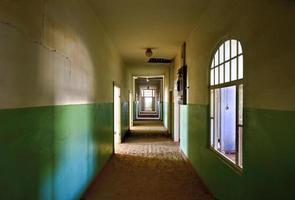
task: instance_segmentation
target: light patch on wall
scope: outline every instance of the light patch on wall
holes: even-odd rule
[[[74,60],[73,57],[69,57],[61,52],[49,47],[45,44],[40,42],[34,41],[12,26],[4,24],[0,24],[1,44],[0,54],[1,58],[0,62],[1,66],[1,70],[0,77],[2,81],[1,87],[0,102],[1,108],[10,108],[36,106],[69,104],[80,104],[94,102],[95,96],[95,77],[94,66],[90,55],[87,49],[84,45],[82,41],[75,38],[76,48],[74,54],[79,56],[80,58]]]
[[[88,62],[85,67],[72,63],[71,59],[65,57],[53,52],[49,53],[43,50],[40,50],[39,53],[38,73],[36,78],[37,80],[37,84],[42,88],[40,96],[49,96],[45,98],[47,99],[49,104],[59,105],[72,104],[78,104],[89,103],[94,101],[94,78],[93,65],[89,57],[84,60]]]
[[[52,20],[47,20],[47,27],[45,33],[45,39],[46,45],[53,46],[58,49],[51,49],[52,54],[44,58],[40,59],[40,84],[43,84],[47,88],[53,87],[53,101],[55,105],[76,104],[80,104],[94,102],[95,75],[93,67],[93,63],[90,54],[83,41],[70,29]],[[42,82],[45,80],[49,80],[49,82]],[[50,73],[46,73],[47,70]]]

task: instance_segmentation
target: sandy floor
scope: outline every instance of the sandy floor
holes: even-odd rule
[[[116,153],[88,190],[83,198],[86,200],[208,200],[213,199],[189,164],[184,160],[179,150],[177,143],[172,142],[167,136],[140,134],[136,134],[129,137],[124,143],[117,146]]]
[[[167,128],[164,127],[162,122],[160,121],[156,121],[157,120],[153,121],[135,121],[134,124],[130,129],[131,134],[134,135],[159,135],[159,134],[163,135],[168,134],[168,132]]]

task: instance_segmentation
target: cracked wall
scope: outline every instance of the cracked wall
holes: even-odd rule
[[[94,14],[87,4],[82,1],[53,1],[26,1],[26,5],[21,1],[4,1],[0,2],[0,7],[1,11],[0,20],[2,46],[1,59],[3,63],[2,67],[10,65],[4,69],[7,73],[1,73],[2,84],[6,86],[1,88],[6,92],[1,94],[0,103],[1,108],[35,106],[55,104],[65,104],[95,102],[106,102],[112,100],[112,86],[111,81],[122,82],[123,64],[111,42]],[[100,86],[108,87],[106,91],[102,92]],[[22,84],[15,84],[16,81]],[[24,57],[19,60],[18,57]],[[16,63],[17,59],[20,63]]]
[[[0,5],[0,143],[1,168],[0,199],[78,199],[95,176],[102,168],[113,152],[113,81],[121,85],[122,93],[122,120],[124,131],[128,125],[128,107],[126,103],[127,91],[125,87],[125,69],[124,64],[108,36],[94,13],[84,0],[37,0],[17,1],[1,0]]]

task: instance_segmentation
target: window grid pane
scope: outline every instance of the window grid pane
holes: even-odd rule
[[[210,71],[211,75],[210,74],[211,78],[211,82],[210,80],[211,86],[214,85],[214,69],[211,69],[211,73]]]
[[[236,55],[237,57],[237,40],[231,40],[231,58],[235,57]]]
[[[225,82],[229,82],[230,80],[230,65],[228,61],[226,64],[225,62]]]
[[[230,41],[229,40],[225,42],[225,53],[224,51],[225,55],[225,61],[229,60],[230,58]]]
[[[243,55],[241,55],[240,57],[239,55],[238,62],[238,79],[242,79],[243,77]]]
[[[214,69],[215,79],[215,85],[219,84],[218,79],[219,73],[218,72],[219,68],[218,67]]]
[[[220,62],[218,63],[223,63],[224,61],[224,45],[223,43],[219,49],[219,58]]]
[[[146,89],[148,90],[143,90],[143,96],[146,97],[153,97],[153,90],[150,90]]]
[[[242,54],[242,47],[240,42],[238,42],[238,54]]]
[[[211,142],[211,146],[214,147],[214,136],[215,138],[214,133],[214,119],[211,119],[210,122],[211,123],[210,130],[211,131],[210,133],[211,137],[210,135],[211,140],[210,138]]]
[[[217,49],[217,52],[216,52],[214,60],[215,60],[215,65],[216,67],[219,63],[219,56],[218,58],[219,51]]]
[[[228,84],[223,87],[210,90],[210,143],[212,147],[223,155],[237,165],[242,168],[242,149],[243,143],[242,139],[243,131],[243,84],[238,85],[236,80],[240,80],[244,78],[242,46],[240,42],[236,40],[227,40],[219,47],[215,54],[211,64],[210,78],[210,82],[211,86],[227,83],[234,81],[230,87]],[[235,138],[236,138],[234,142],[235,146],[233,154],[227,153],[224,148],[224,142],[222,138],[224,138],[222,130],[221,120],[225,115],[224,106],[222,102],[224,102],[227,96],[231,93],[229,88],[233,86],[236,88],[231,99],[235,99],[234,107],[232,107],[235,111],[235,116],[234,122],[232,121],[235,125]],[[226,91],[230,92],[228,95]]]
[[[220,118],[220,89],[215,89],[214,96],[214,128],[214,137],[215,135],[214,142],[214,147],[216,150],[220,149],[220,122],[219,124]]]
[[[239,103],[238,101],[239,105],[239,112],[238,110],[239,116],[239,123],[237,124],[242,125],[243,125],[243,85],[239,85]]]
[[[220,68],[220,73],[219,80],[220,84],[224,83],[224,65],[221,65]]]
[[[237,80],[237,59],[235,58],[236,59],[232,59],[231,62],[231,81],[233,81]]]
[[[213,119],[214,115],[214,104],[213,106],[214,102],[214,90],[211,90],[210,93],[210,101],[211,101],[210,105],[211,103],[210,108],[210,117],[212,117]]]

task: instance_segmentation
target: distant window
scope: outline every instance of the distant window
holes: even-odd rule
[[[142,97],[154,97],[155,95],[155,90],[147,89],[143,89],[142,92]]]
[[[213,148],[223,156],[241,168],[242,168],[243,164],[242,152],[243,140],[243,81],[244,76],[243,61],[243,55],[241,43],[237,40],[228,40],[221,44],[215,53],[211,64],[210,73],[210,146]]]

